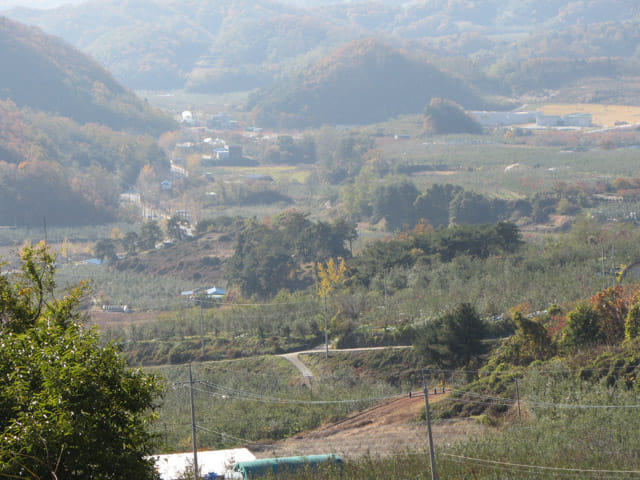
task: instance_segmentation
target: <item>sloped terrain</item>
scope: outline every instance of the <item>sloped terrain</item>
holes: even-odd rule
[[[419,418],[425,407],[424,397],[411,397],[407,396],[379,404],[363,411],[352,414],[343,420],[325,425],[319,428],[270,445],[248,445],[260,458],[323,453],[336,453],[344,457],[357,457],[365,455],[382,456],[409,450],[428,450],[427,424]],[[437,421],[432,425],[434,444],[445,444],[465,440],[472,436],[481,435],[488,428],[471,419],[453,419],[455,420]],[[430,402],[435,403],[446,397],[446,395],[430,397]]]
[[[7,69],[0,78],[0,90],[3,99],[9,99],[20,108],[26,107],[69,118],[80,124],[99,123],[116,130],[129,130],[139,133],[161,133],[174,127],[173,121],[168,117],[155,111],[116,81],[107,71],[91,58],[60,39],[44,33],[36,28],[23,25],[0,16],[0,61]]]
[[[366,39],[351,43],[335,51],[314,64],[303,76],[292,83],[281,82],[257,95],[249,106],[254,108],[257,123],[268,126],[320,125],[324,123],[359,124],[372,123],[403,114],[420,113],[432,98],[441,97],[452,100],[468,108],[480,108],[483,103],[473,89],[461,80],[429,63],[406,52],[392,48],[373,39]]]
[[[234,240],[227,235],[209,233],[192,240],[184,241],[155,250],[140,253],[119,260],[114,264],[115,268],[122,271],[128,270],[153,276],[162,276],[167,275],[186,280],[191,280],[213,285],[222,283],[224,262],[233,252],[233,244]]]

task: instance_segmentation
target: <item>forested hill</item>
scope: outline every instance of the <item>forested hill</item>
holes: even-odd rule
[[[298,126],[319,125],[324,123],[353,124],[374,123],[394,116],[421,112],[430,99],[438,97],[450,99],[468,108],[482,108],[482,101],[472,88],[461,80],[427,62],[402,51],[388,47],[371,38],[353,42],[341,48],[314,64],[303,76],[279,83],[254,95],[249,106],[254,108],[256,123],[265,126]]]
[[[496,77],[501,80],[504,70],[508,75],[522,62],[540,54],[537,49],[540,37],[550,33],[550,49],[541,49],[554,58],[570,49],[579,59],[597,56],[638,57],[632,32],[601,40],[607,28],[615,30],[640,20],[640,10],[637,0],[471,0],[461,1],[439,0],[400,2],[393,0],[355,2],[308,0],[143,0],[124,2],[120,0],[87,0],[83,3],[46,10],[15,8],[5,13],[12,19],[39,27],[66,40],[95,58],[128,87],[144,89],[186,88],[196,92],[219,92],[264,87],[288,71],[299,71],[324,54],[342,44],[373,35],[397,46],[410,45],[412,50],[428,51],[439,57],[471,56],[481,69],[488,69],[497,62]],[[519,42],[533,40],[522,49]]]
[[[173,129],[176,125],[172,119],[154,110],[114,80],[110,74],[84,54],[54,37],[44,34],[38,29],[21,25],[0,16],[0,63],[2,70],[0,77],[0,225],[42,225],[43,218],[51,225],[71,225],[96,224],[116,219],[119,194],[135,183],[143,167],[158,172],[167,171],[169,161],[151,135]]]
[[[108,72],[92,59],[58,38],[46,34],[34,27],[29,27],[0,16],[0,63],[3,67],[3,73],[0,77],[0,99],[13,101],[19,108],[27,107],[31,109],[70,118],[81,124],[99,123],[116,130],[124,130],[140,133],[160,133],[173,128],[173,120],[154,110],[117,82]]]

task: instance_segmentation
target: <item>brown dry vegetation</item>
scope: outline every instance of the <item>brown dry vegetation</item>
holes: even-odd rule
[[[298,435],[270,445],[250,445],[249,447],[261,458],[308,454],[321,452],[336,453],[347,458],[355,458],[364,455],[381,456],[405,451],[428,450],[427,426],[425,422],[418,420],[425,407],[424,397],[411,397],[407,396],[382,403],[365,410],[350,415],[343,420],[324,425],[315,430]],[[472,419],[460,419],[435,421],[433,425],[433,438],[436,445],[450,444],[468,439],[469,437],[483,435],[489,428]],[[430,402],[434,403],[446,398],[447,394],[430,397]]]
[[[548,104],[539,108],[547,115],[565,115],[575,113],[592,113],[593,123],[604,127],[613,127],[621,122],[625,122],[630,125],[640,123],[640,107],[625,105],[582,104]]]
[[[216,233],[208,233],[189,241],[185,241],[156,250],[138,253],[115,262],[115,268],[119,270],[128,270],[155,276],[170,275],[177,278],[197,281],[205,285],[222,284],[224,261],[233,254],[233,239],[229,236]]]

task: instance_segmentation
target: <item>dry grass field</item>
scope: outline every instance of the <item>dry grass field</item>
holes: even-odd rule
[[[320,452],[328,452],[337,453],[346,458],[354,458],[364,455],[383,456],[410,450],[428,450],[426,423],[417,420],[424,407],[424,397],[404,397],[379,404],[363,411],[354,413],[341,421],[327,424],[316,429],[269,445],[248,445],[260,458],[276,456],[302,455]],[[433,426],[433,437],[435,445],[445,445],[465,440],[475,436],[480,436],[491,429],[472,419],[437,420]],[[430,402],[436,403],[448,395],[434,397]]]
[[[242,167],[232,167],[228,166],[209,168],[215,176],[230,177],[240,177],[254,175],[270,176],[274,181],[296,181],[303,184],[311,174],[312,170],[310,166],[304,165],[291,166],[289,165],[260,165],[262,166]]]
[[[621,125],[625,123],[631,125],[636,124],[640,124],[640,107],[636,106],[614,105],[592,104],[548,104],[537,108],[547,115],[566,115],[574,113],[588,113],[592,114],[593,124],[604,127],[612,127]]]

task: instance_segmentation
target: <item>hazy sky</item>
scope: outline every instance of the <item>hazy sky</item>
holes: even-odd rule
[[[88,0],[0,0],[0,10],[2,10],[20,6],[25,7],[43,9],[52,8],[66,4],[79,4]],[[349,3],[353,0],[281,0],[281,3],[304,6],[314,6],[338,3]],[[398,4],[404,3],[405,0],[398,0]],[[395,3],[388,0],[383,3]]]
[[[0,9],[6,9],[19,6],[23,7],[38,8],[42,9],[51,8],[66,4],[77,4],[81,3],[86,0],[0,0]]]

